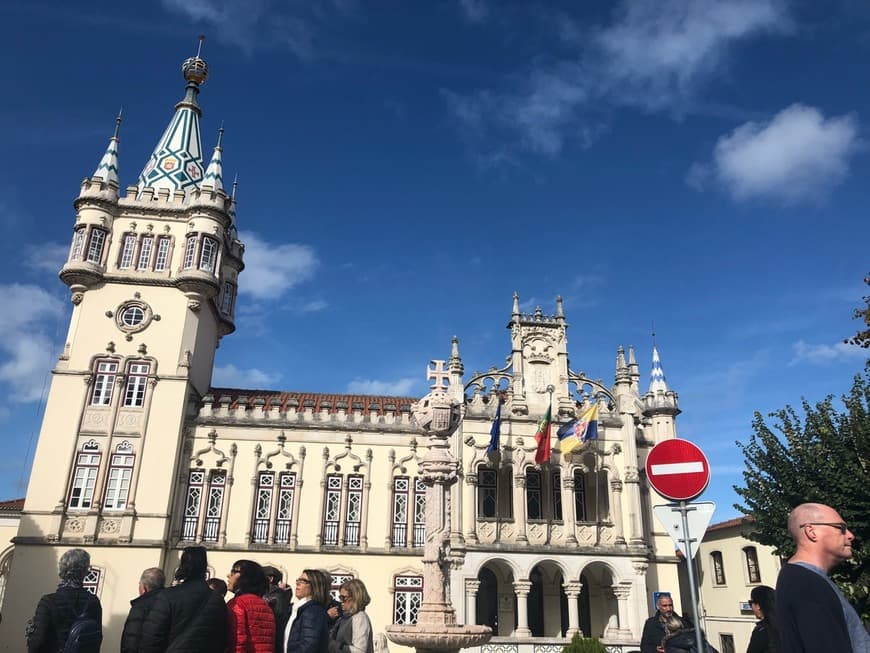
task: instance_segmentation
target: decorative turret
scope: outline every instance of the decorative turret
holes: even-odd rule
[[[214,149],[213,155],[203,178],[202,186],[211,186],[214,191],[223,191],[222,170],[222,139],[224,130],[222,125],[219,131],[217,143]],[[235,182],[233,190],[235,194]]]
[[[84,181],[81,188],[80,197],[98,198],[115,202],[118,198],[118,192],[120,187],[119,174],[118,146],[119,142],[119,132],[123,114],[119,112],[116,121],[114,132],[109,142],[105,152],[92,176]]]
[[[635,351],[632,344],[629,346],[628,361],[628,369],[632,384],[632,390],[639,395],[639,380],[640,376],[639,367],[636,360]]]
[[[201,37],[197,55],[186,60],[182,66],[182,71],[187,82],[185,97],[175,107],[175,113],[168,127],[157,144],[139,178],[137,187],[140,198],[145,188],[167,189],[172,193],[179,190],[184,191],[185,197],[200,184],[204,176],[199,119],[202,111],[196,101],[200,85],[206,81],[208,74],[208,65],[200,57],[203,38]]]
[[[449,388],[448,392],[458,401],[462,402],[464,395],[464,387],[462,378],[464,373],[464,365],[461,358],[459,348],[459,340],[457,336],[453,336],[451,347],[451,354],[447,364],[447,368],[449,373]]]
[[[653,349],[650,389],[643,397],[644,409],[644,415],[648,416],[657,415],[670,415],[675,416],[681,412],[678,407],[677,394],[668,388],[658,352],[654,345]]]

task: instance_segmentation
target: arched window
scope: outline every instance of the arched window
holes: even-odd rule
[[[254,511],[254,520],[251,537],[254,543],[270,543],[271,523],[273,512],[275,517],[274,524],[274,544],[287,544],[290,540],[293,506],[295,500],[296,484],[296,472],[281,472],[277,474],[270,471],[259,472]]]
[[[196,255],[197,236],[195,233],[187,236],[185,244],[185,247],[183,263],[183,269],[186,270],[193,268]]]
[[[137,270],[141,271],[145,271],[149,269],[151,264],[151,258],[153,250],[154,240],[155,240],[153,235],[147,235],[142,238],[138,257]]]
[[[747,578],[749,583],[760,583],[761,579],[760,570],[758,562],[757,551],[754,546],[748,546],[743,549],[747,573]]]
[[[150,366],[147,362],[138,361],[129,363],[123,406],[126,407],[142,407],[144,404],[144,400]]]
[[[723,586],[726,584],[726,580],[722,553],[719,551],[714,551],[710,554],[713,573],[713,583],[716,585]]]
[[[575,469],[573,474],[574,486],[573,492],[575,516],[576,522],[584,522],[588,521],[586,494],[586,476],[581,470]]]
[[[159,272],[165,271],[167,268],[168,258],[171,240],[169,236],[162,236],[158,238],[157,250],[154,267],[154,271]]]
[[[330,546],[335,546],[339,545],[358,546],[360,542],[364,484],[364,477],[359,474],[350,474],[346,476],[339,474],[328,474],[326,481],[326,492],[324,496],[324,514],[321,539],[323,545]],[[342,519],[341,507],[343,494],[345,495],[343,533],[341,533]]]
[[[478,470],[478,518],[495,518],[497,514],[497,469],[487,466],[480,466]]]
[[[118,266],[121,269],[128,269],[132,267],[133,260],[136,243],[136,235],[132,233],[127,233],[123,235],[121,251],[119,259]]]
[[[563,521],[561,486],[561,472],[559,468],[551,468],[550,473],[551,480],[550,487],[551,495],[552,517],[554,521]]]
[[[217,542],[220,529],[227,475],[225,470],[215,469],[208,472],[201,469],[194,469],[189,471],[189,478],[186,495],[181,540],[192,541],[197,540],[197,535],[201,530],[201,540],[208,542]]]
[[[95,362],[95,375],[91,398],[91,405],[102,406],[107,406],[111,404],[116,379],[118,370],[118,362],[114,360],[99,360]]]
[[[203,236],[202,241],[199,263],[199,269],[211,273],[215,273],[217,258],[219,250],[219,245],[217,240],[207,236]]]
[[[100,265],[102,261],[103,249],[107,232],[105,230],[98,228],[93,228],[90,235],[90,239],[87,250],[87,255],[86,260],[91,263]]]
[[[82,259],[83,252],[86,233],[86,226],[81,226],[75,229],[72,243],[69,257],[69,261],[78,261]]]
[[[539,520],[544,518],[543,509],[542,484],[542,475],[540,470],[530,468],[526,472],[526,498],[527,518],[531,520]]]

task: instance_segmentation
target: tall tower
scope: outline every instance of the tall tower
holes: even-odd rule
[[[59,277],[70,288],[73,307],[64,349],[55,366],[18,535],[8,595],[3,617],[0,650],[16,650],[39,596],[55,587],[58,557],[69,547],[84,546],[92,553],[93,583],[129,578],[132,590],[107,593],[117,605],[104,605],[104,614],[126,614],[139,572],[148,566],[161,566],[168,550],[169,520],[180,460],[185,416],[209,387],[216,348],[221,337],[234,331],[234,308],[244,249],[235,227],[235,199],[223,189],[221,128],[211,161],[204,167],[200,137],[201,110],[196,97],[209,72],[199,54],[184,61],[185,94],[134,186],[119,195],[119,120],[95,173],[84,180],[74,204],[76,213],[69,256]],[[106,650],[117,650],[118,643],[106,640]]]
[[[654,345],[653,349],[649,391],[643,396],[644,416],[652,420],[652,433],[655,443],[671,438],[676,437],[675,417],[681,412],[678,406],[678,394],[668,387],[657,348]]]

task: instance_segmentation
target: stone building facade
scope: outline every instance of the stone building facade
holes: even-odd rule
[[[214,354],[220,340],[235,331],[235,304],[245,249],[237,234],[235,191],[224,188],[220,137],[207,164],[201,148],[199,90],[207,75],[207,64],[196,56],[184,62],[186,92],[136,184],[120,190],[117,128],[94,174],[84,180],[77,200],[69,257],[60,274],[74,304],[65,345],[55,366],[27,494],[17,531],[14,556],[0,628],[0,650],[21,650],[21,633],[40,595],[54,588],[57,559],[68,548],[84,546],[92,553],[93,570],[86,584],[103,602],[107,650],[115,650],[141,569],[160,565],[171,575],[182,547],[195,543],[208,547],[212,574],[223,577],[237,558],[249,558],[280,568],[291,582],[304,567],[326,567],[337,581],[359,575],[373,592],[370,614],[377,632],[390,623],[412,623],[421,599],[424,496],[417,469],[427,443],[411,420],[412,397],[300,393],[212,387]],[[613,382],[589,377],[569,366],[568,323],[559,299],[552,314],[522,312],[516,294],[508,317],[507,364],[482,373],[465,373],[458,340],[445,344],[446,358],[429,364],[430,381],[463,403],[463,421],[452,441],[452,454],[460,461],[459,480],[451,489],[449,591],[460,621],[493,625],[496,637],[485,648],[491,653],[557,650],[574,631],[603,638],[613,652],[634,649],[651,608],[651,591],[679,588],[678,562],[669,536],[653,523],[650,493],[642,471],[647,452],[656,443],[676,436],[677,396],[667,385],[655,350],[649,389],[642,392],[635,351],[618,349]],[[559,454],[554,428],[597,404],[599,437],[566,456]],[[549,463],[535,464],[535,432],[551,405],[554,445]],[[501,401],[500,444],[489,452],[491,427]]]

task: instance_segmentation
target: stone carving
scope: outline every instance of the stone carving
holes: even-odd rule
[[[74,292],[71,296],[71,302],[75,305],[80,305],[83,300],[84,296],[84,292]]]
[[[432,391],[412,406],[412,413],[417,424],[428,436],[428,451],[419,464],[419,474],[426,486],[425,523],[426,538],[423,555],[424,594],[415,625],[391,625],[386,628],[388,638],[398,645],[415,647],[418,653],[453,653],[462,648],[482,645],[491,639],[491,630],[488,626],[457,625],[455,611],[450,603],[448,587],[450,551],[450,487],[458,478],[458,463],[450,450],[450,436],[458,428],[461,417],[459,402],[450,398],[442,385],[444,361],[433,361],[435,368],[427,370],[429,377],[435,380]]]
[[[75,533],[82,532],[84,527],[84,521],[76,517],[74,517],[69,519],[66,523],[66,530],[70,532]]]
[[[114,534],[118,532],[120,524],[119,520],[113,519],[106,519],[101,522],[100,527],[100,532],[107,534]]]

